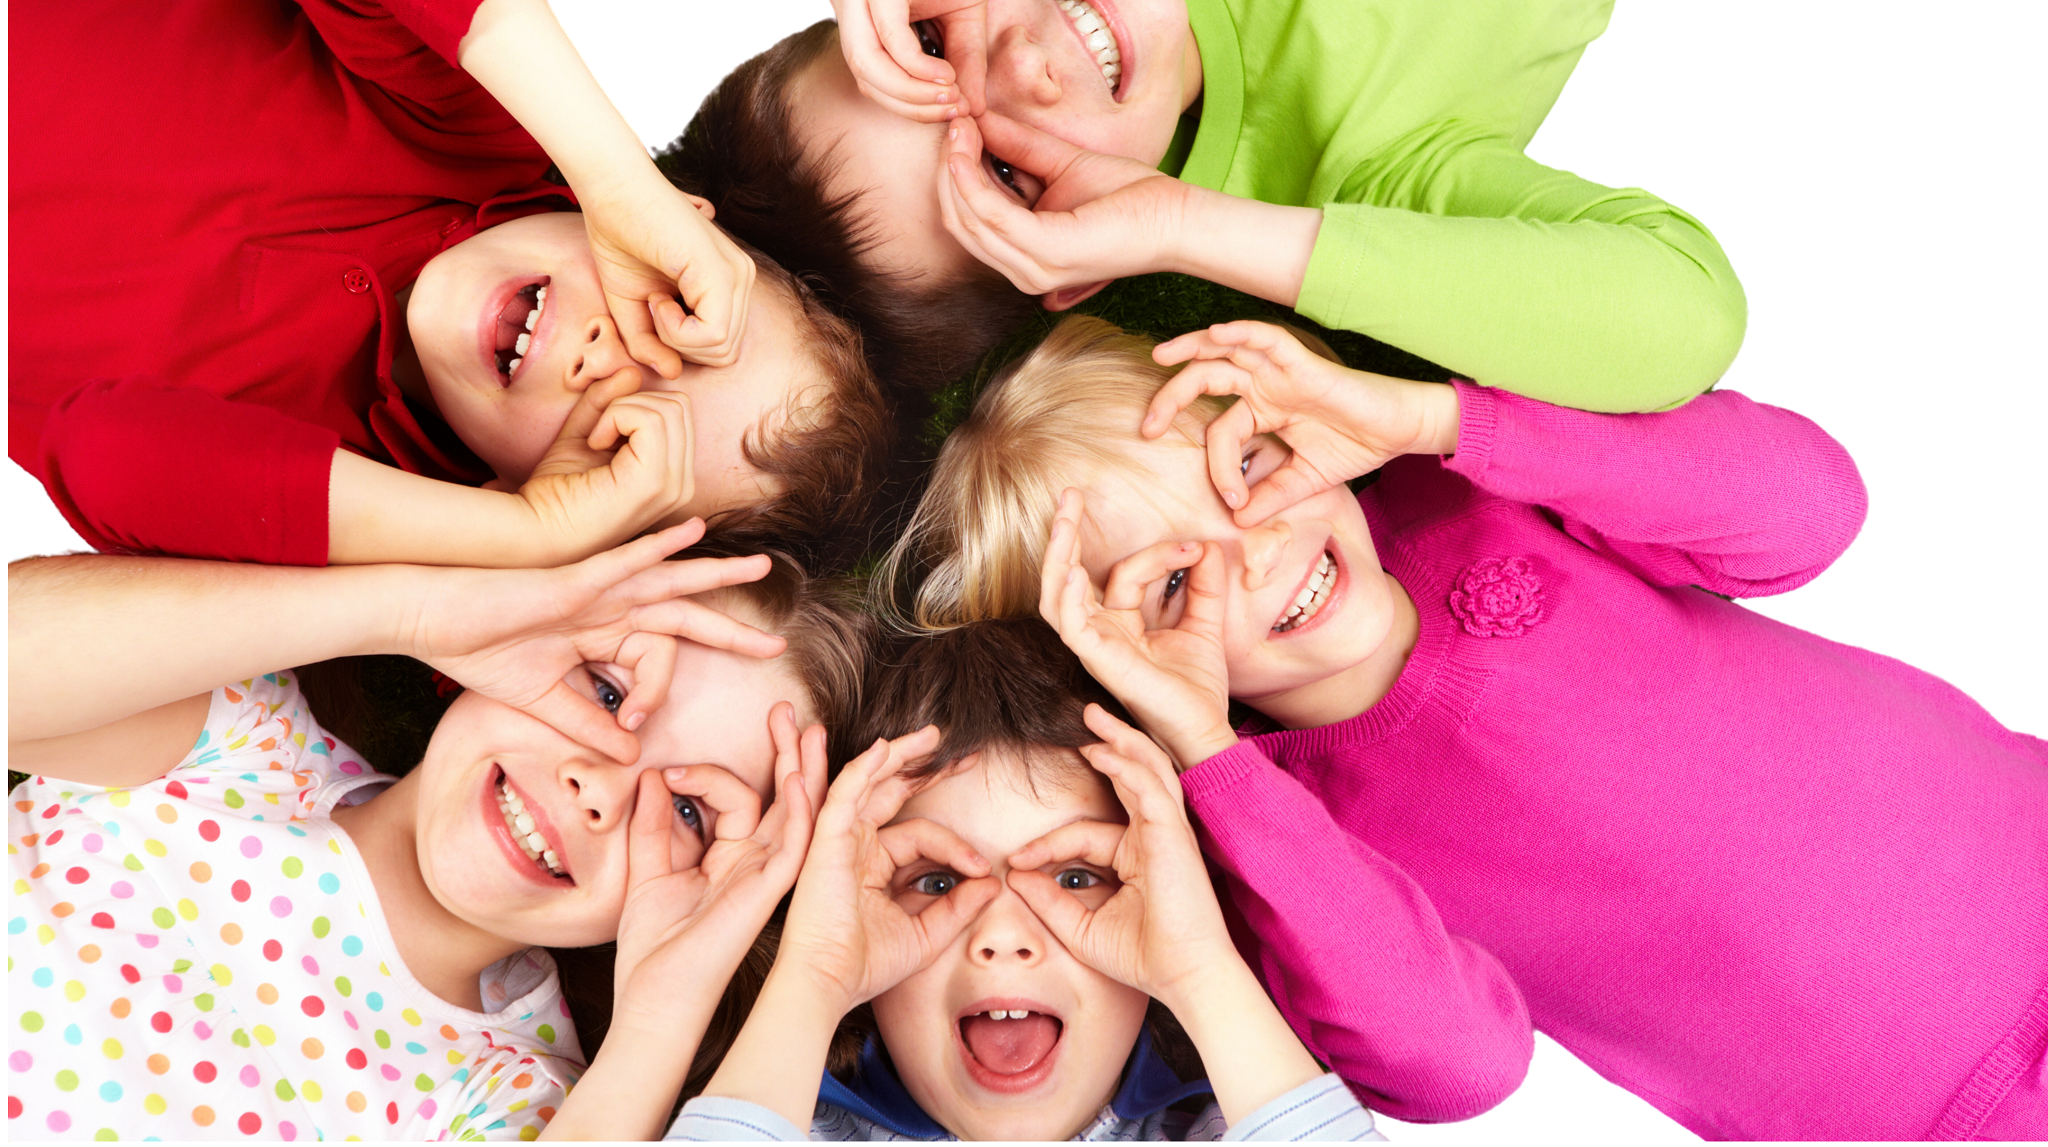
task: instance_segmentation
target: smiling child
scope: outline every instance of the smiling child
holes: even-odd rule
[[[1172,755],[1268,986],[1314,1053],[1389,1115],[1437,1121],[1476,1114],[1512,1091],[1528,1062],[1531,1025],[1701,1136],[1752,1139],[2039,1138],[2048,1132],[2048,743],[2007,729],[1955,688],[1907,665],[1776,623],[1730,600],[1786,592],[1816,578],[1848,546],[1864,516],[1863,484],[1844,450],[1809,420],[1722,390],[1663,414],[1583,414],[1469,384],[1416,383],[1341,368],[1270,324],[1228,323],[1157,347],[1094,320],[1071,319],[983,400],[946,447],[910,540],[928,569],[915,617],[930,627],[1038,613]],[[1334,918],[1371,922],[1374,943],[1303,943],[1303,925]],[[1343,484],[1377,469],[1380,477],[1355,497]],[[1259,715],[1233,729],[1231,700]]]
[[[839,25],[817,24],[740,67],[712,94],[666,160],[717,206],[723,223],[789,267],[817,272],[872,338],[919,343],[926,358],[964,364],[1015,324],[1021,299],[1001,310],[1005,282],[1062,310],[1121,276],[1181,270],[1290,307],[1331,328],[1356,330],[1494,386],[1587,410],[1644,410],[1679,404],[1714,383],[1735,355],[1746,323],[1743,292],[1716,241],[1695,219],[1644,191],[1607,188],[1534,162],[1523,153],[1588,43],[1607,26],[1608,2],[1357,5],[1330,0],[938,0],[904,6],[843,0]],[[952,313],[952,329],[917,328],[913,303]]]
[[[475,565],[554,565],[588,556],[656,524],[761,511],[792,544],[864,522],[864,498],[880,477],[879,397],[850,329],[818,308],[795,279],[755,262],[660,176],[539,0],[449,0],[395,8],[330,0],[257,4],[186,0],[144,25],[119,6],[87,3],[24,13],[9,230],[19,275],[11,288],[10,455],[40,479],[73,526],[96,547],[295,564],[401,561]],[[555,465],[534,472],[575,416]]]
[[[732,1139],[892,1139],[1220,1139],[1376,1139],[1369,1114],[1307,1055],[1233,948],[1165,759],[1156,746],[1086,698],[1106,697],[1041,625],[993,622],[892,649],[864,710],[865,731],[922,729],[873,744],[832,785],[772,970],[743,1032],[703,1094],[686,1105],[669,1138]],[[1209,1077],[1184,1081],[1160,1054],[1163,1047],[1187,1069]]]
[[[658,1132],[727,981],[796,874],[824,783],[823,729],[797,727],[848,702],[838,690],[861,662],[857,623],[832,619],[790,566],[762,556],[659,561],[695,536],[693,524],[555,571],[498,571],[372,566],[312,570],[101,556],[27,560],[10,568],[11,763],[38,774],[13,792],[9,834],[17,896],[13,932],[35,937],[10,965],[9,998],[21,1022],[10,1043],[18,1124],[55,1137],[515,1138],[576,1133],[599,1113],[630,1135]],[[443,715],[419,765],[401,778],[378,775],[319,726],[290,672],[253,669],[362,652],[410,653],[470,686]],[[570,947],[618,940],[617,993],[605,1046],[587,1074],[545,945]],[[747,623],[783,628],[788,643]]]

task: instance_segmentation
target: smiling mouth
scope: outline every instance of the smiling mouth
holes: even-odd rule
[[[1085,0],[1057,0],[1058,6],[1073,24],[1092,53],[1113,96],[1118,93],[1122,72],[1122,59],[1120,50],[1106,20]]]
[[[1300,590],[1284,616],[1271,627],[1273,632],[1287,632],[1300,627],[1315,617],[1330,599],[1336,581],[1337,565],[1333,554],[1325,549],[1317,566]]]
[[[564,881],[568,878],[557,853],[548,844],[518,793],[512,788],[508,778],[501,774],[495,787],[498,806],[513,840],[529,859],[543,866],[553,876]]]
[[[513,376],[520,368],[531,346],[533,334],[544,310],[547,294],[547,280],[543,279],[518,291],[497,318],[495,334],[495,359],[502,386],[509,387]]]

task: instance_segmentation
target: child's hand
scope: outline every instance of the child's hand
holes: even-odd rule
[[[919,122],[936,122],[984,111],[986,15],[984,0],[833,0],[841,48],[859,91],[895,114]],[[935,20],[945,55],[941,58],[927,55],[912,24],[924,20]]]
[[[637,760],[640,746],[632,733],[665,699],[674,665],[676,637],[754,657],[778,656],[785,642],[685,597],[720,587],[758,580],[770,569],[762,556],[665,562],[661,559],[701,538],[704,525],[695,520],[569,566],[548,570],[422,570],[426,586],[391,644],[486,696],[528,712],[571,737],[627,764]],[[563,680],[570,671],[587,662],[612,662],[633,668],[635,683],[614,717]]]
[[[639,392],[641,368],[629,367],[591,385],[571,411],[555,442],[516,493],[533,515],[542,550],[573,561],[618,544],[645,529],[683,515],[694,497],[694,441],[688,397],[675,392]]]
[[[752,259],[711,222],[712,208],[706,200],[680,192],[648,165],[626,186],[581,197],[587,233],[609,310],[631,355],[668,379],[679,377],[683,359],[712,366],[731,366],[739,356],[756,268]]]
[[[1241,320],[1186,334],[1154,348],[1154,359],[1163,365],[1190,362],[1155,397],[1140,428],[1148,439],[1164,434],[1177,414],[1200,395],[1238,395],[1241,399],[1208,425],[1205,444],[1212,481],[1240,526],[1252,527],[1302,499],[1373,470],[1392,457],[1408,453],[1449,453],[1456,449],[1458,409],[1455,387],[1398,379],[1355,370],[1313,354],[1284,329],[1267,323]],[[1253,435],[1275,433],[1292,450],[1288,460],[1247,492],[1243,470],[1244,442]]]
[[[1214,544],[1163,543],[1127,557],[1111,569],[1104,592],[1097,593],[1077,559],[1079,528],[1086,509],[1080,491],[1065,491],[1051,530],[1042,569],[1040,612],[1089,671],[1163,743],[1181,769],[1189,768],[1237,743],[1228,718],[1228,682],[1221,628],[1222,557]],[[1141,609],[1148,585],[1178,570],[1187,570],[1181,590],[1187,601],[1175,626],[1150,630]]]
[[[794,885],[811,839],[812,822],[826,789],[825,730],[816,724],[798,735],[791,704],[775,705],[768,719],[777,754],[775,803],[763,814],[757,794],[730,773],[712,764],[644,770],[628,833],[628,892],[618,934],[613,1032],[637,1025],[656,1034],[683,1022],[701,1027],[782,896]],[[693,796],[715,813],[712,843],[695,866],[677,869],[672,854],[672,794]]]
[[[1198,981],[1206,971],[1236,957],[1170,762],[1157,744],[1092,703],[1085,712],[1086,723],[1104,742],[1079,750],[1098,771],[1109,777],[1129,817],[1129,826],[1079,820],[1036,839],[1009,858],[1009,884],[1062,943],[1086,964],[1175,1008],[1201,991]],[[1041,869],[1071,861],[1113,868],[1122,884],[1108,901],[1091,910]]]
[[[1047,309],[1066,310],[1113,279],[1168,268],[1169,253],[1180,239],[1188,186],[1136,160],[1084,151],[1062,140],[991,112],[976,120],[960,119],[953,123],[939,176],[939,206],[945,227],[971,254],[1004,274],[1021,292],[1044,296]],[[981,164],[984,151],[1007,162],[1013,170],[1044,187],[1035,200],[1019,202],[1020,192],[997,186]]]
[[[802,977],[839,1015],[885,991],[929,962],[998,893],[988,863],[951,831],[922,819],[888,825],[913,790],[899,769],[938,747],[937,730],[928,728],[893,741],[880,741],[848,765],[832,785],[818,818],[813,846],[799,878],[777,955],[777,971]],[[895,901],[897,870],[922,860],[929,860],[962,877],[957,886],[913,917]]]

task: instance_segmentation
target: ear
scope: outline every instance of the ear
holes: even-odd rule
[[[1090,298],[1111,284],[1115,280],[1105,280],[1083,285],[1064,288],[1042,295],[1042,305],[1048,312],[1059,312],[1067,310]]]

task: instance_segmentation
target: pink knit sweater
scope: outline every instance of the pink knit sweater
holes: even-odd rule
[[[1668,414],[1593,416],[1461,384],[1462,420],[1454,458],[1400,458],[1360,497],[1384,562],[1420,610],[1420,640],[1392,691],[1361,716],[1324,727],[1263,733],[1185,773],[1182,780],[1209,850],[1228,876],[1240,942],[1304,1042],[1376,1108],[1412,1121],[1466,1118],[1504,1099],[1527,1070],[1532,1025],[1693,1131],[1710,1138],[1962,1138],[1992,1132],[2048,1137],[2041,1062],[2048,1043],[2048,742],[2006,730],[1957,689],[1908,665],[1779,624],[1717,597],[1782,593],[1815,577],[1848,546],[1865,512],[1862,482],[1842,448],[1806,419],[1723,390]],[[1936,587],[1900,609],[1940,608]]]

